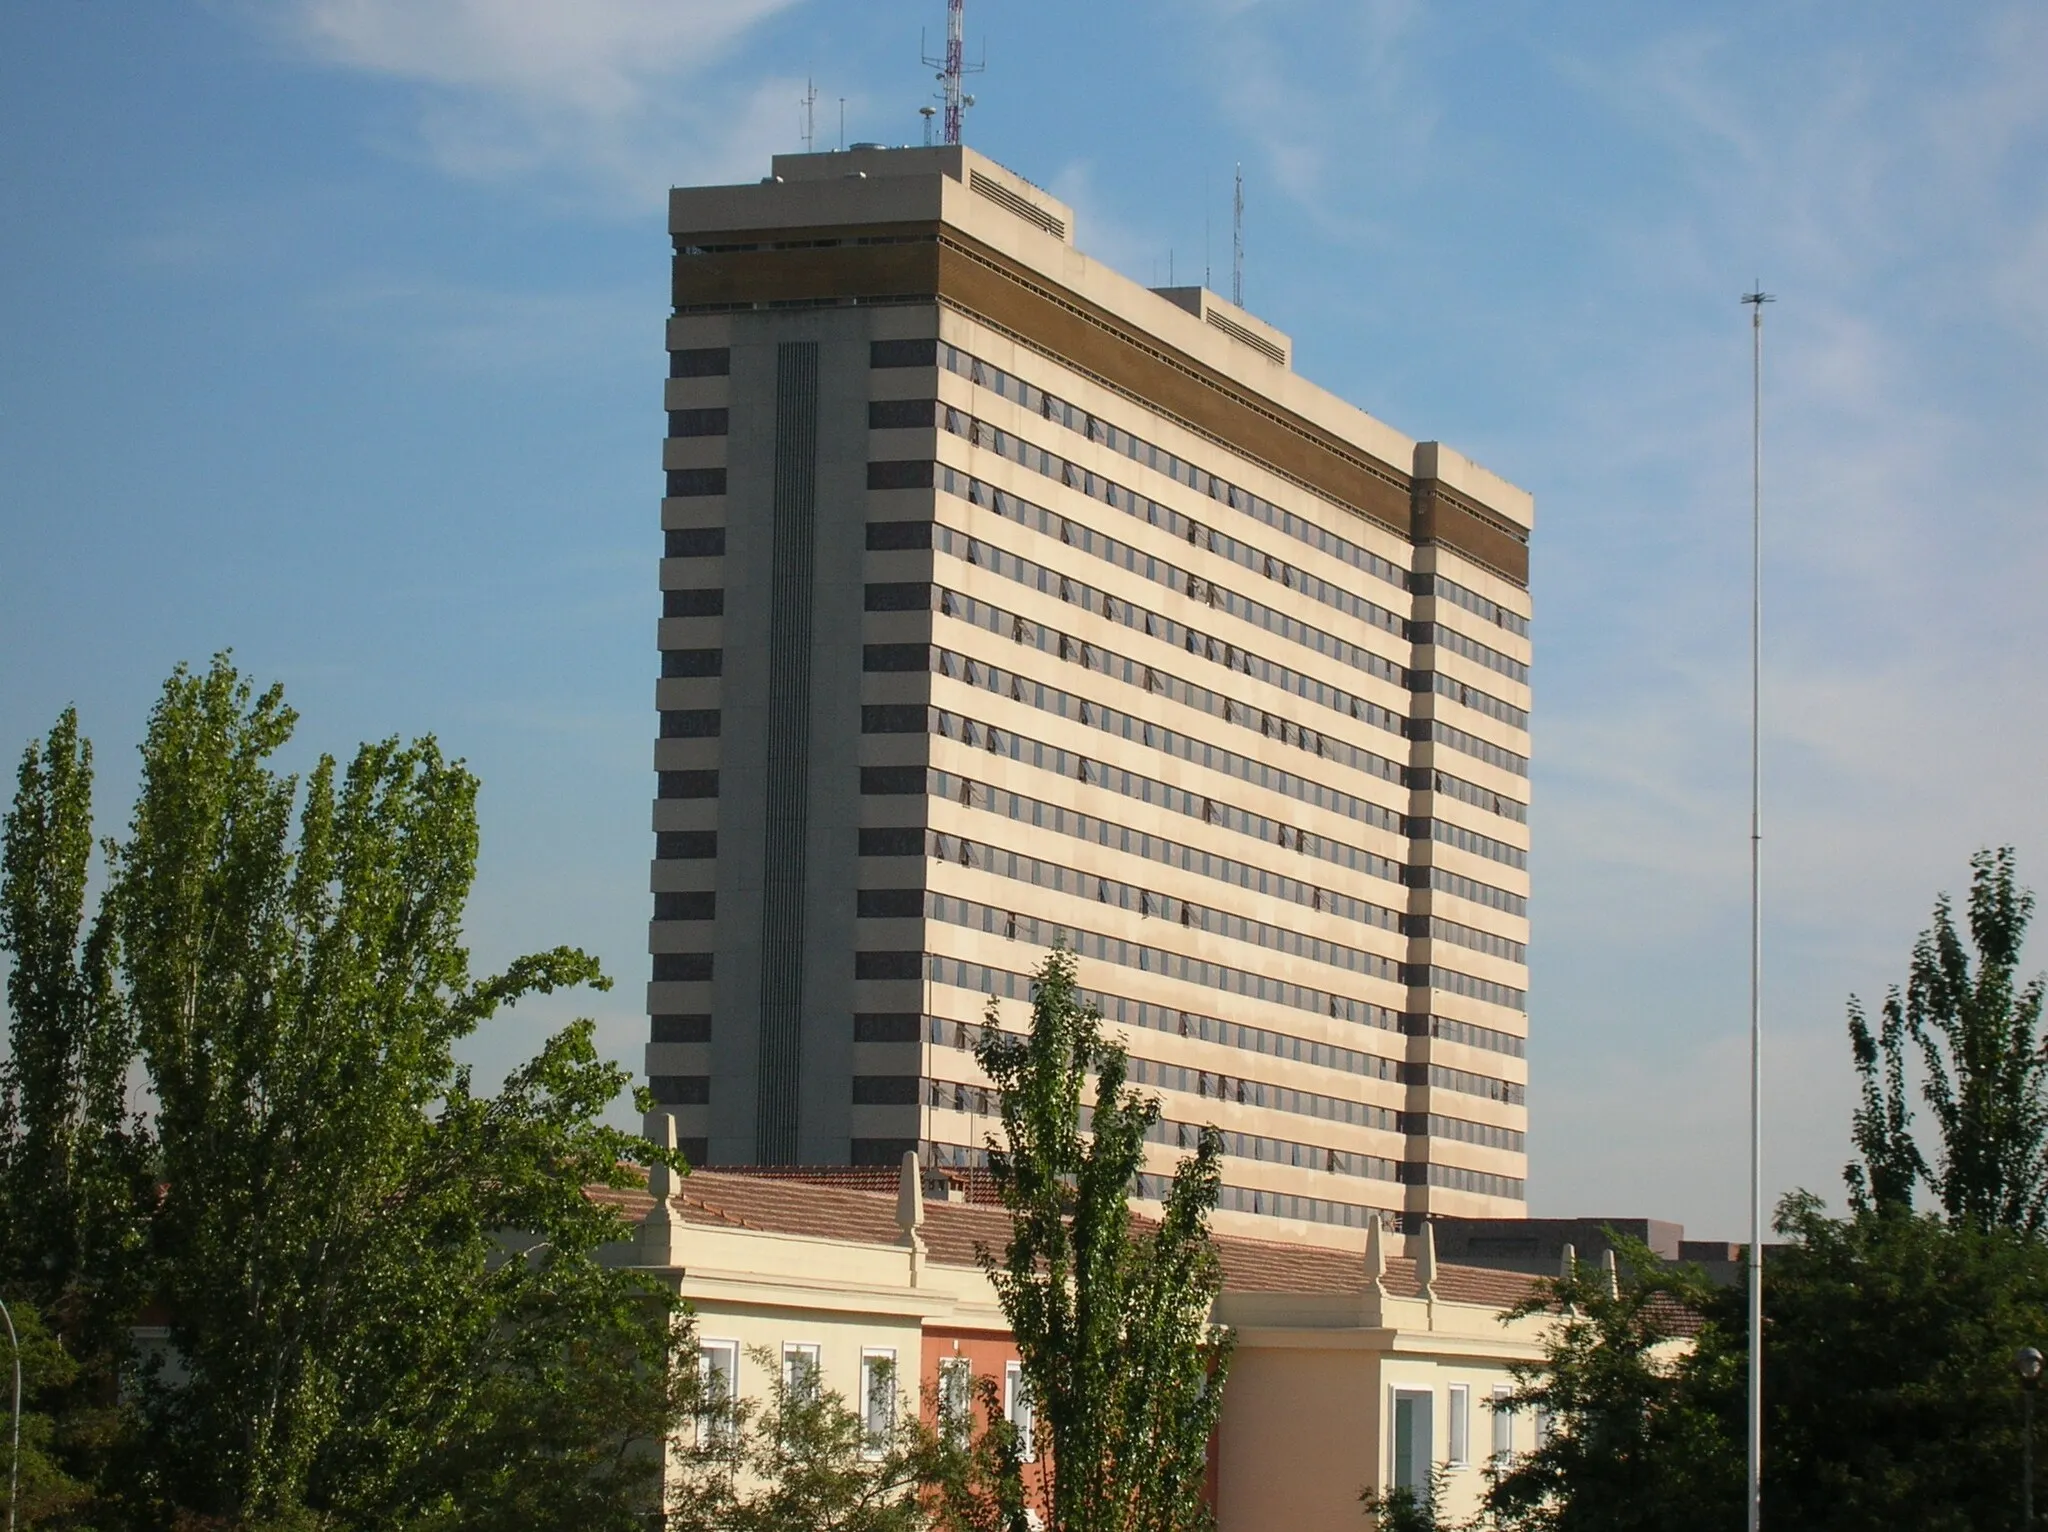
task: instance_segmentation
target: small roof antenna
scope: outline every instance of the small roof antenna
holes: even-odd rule
[[[923,121],[923,142],[925,147],[930,147],[933,142],[933,122],[937,109],[928,104],[917,109]]]
[[[813,153],[815,136],[815,107],[817,96],[814,81],[807,77],[807,93],[799,102],[804,111],[802,137],[806,153]]]
[[[921,32],[921,60],[925,65],[939,70],[937,77],[943,88],[944,122],[942,143],[956,145],[962,143],[963,111],[974,104],[974,97],[962,94],[962,80],[965,75],[982,72],[986,66],[985,61],[971,65],[964,63],[964,0],[947,0],[947,37],[944,57],[935,57],[924,53]]]

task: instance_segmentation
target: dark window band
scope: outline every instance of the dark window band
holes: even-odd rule
[[[694,738],[719,737],[722,725],[721,711],[717,709],[698,709],[684,710],[670,709],[661,712],[661,738]]]
[[[710,1041],[712,1017],[708,1014],[696,1013],[692,1014],[657,1014],[651,1017],[651,1041],[657,1043],[701,1043]]]
[[[668,412],[668,435],[673,438],[724,436],[729,434],[729,412],[725,407],[673,410]]]
[[[868,464],[867,487],[872,490],[910,489],[931,488],[933,484],[934,464],[929,458],[872,462]]]
[[[727,492],[726,468],[722,467],[676,470],[667,471],[666,495],[671,498],[722,495]]]
[[[657,982],[693,982],[710,980],[713,976],[713,955],[708,953],[660,953],[653,956],[653,979]]]
[[[658,921],[708,921],[715,918],[716,906],[716,893],[709,891],[670,892],[656,892],[654,918]]]
[[[932,339],[917,339],[879,340],[870,343],[870,367],[878,369],[913,367],[932,367],[937,365],[937,340]]]
[[[664,831],[657,834],[657,858],[663,860],[705,860],[717,857],[717,833],[713,831]]]
[[[670,589],[663,592],[663,616],[669,618],[722,615],[724,611],[724,592],[722,588],[704,589]]]
[[[722,348],[697,348],[670,351],[670,377],[675,378],[714,376],[730,376],[730,349]]]
[[[673,770],[658,772],[658,797],[665,799],[705,799],[719,797],[719,774],[717,770]]]
[[[726,528],[717,527],[671,529],[665,533],[664,558],[713,557],[722,556],[726,550]]]
[[[915,1105],[918,1101],[920,1078],[913,1075],[857,1075],[852,1077],[852,1103],[875,1105]]]

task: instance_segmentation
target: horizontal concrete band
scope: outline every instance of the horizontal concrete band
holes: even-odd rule
[[[1139,332],[1105,311],[949,226],[933,223],[829,231],[844,243],[802,246],[790,230],[705,232],[701,254],[678,254],[674,264],[673,303],[681,313],[763,304],[797,306],[846,298],[944,301],[1208,436],[1415,542],[1445,546],[1527,589],[1529,548],[1519,529],[1444,485],[1373,458],[1275,403],[1255,397],[1207,365]]]

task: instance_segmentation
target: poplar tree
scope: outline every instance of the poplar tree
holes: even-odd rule
[[[91,745],[79,737],[75,710],[65,709],[43,742],[26,747],[19,766],[15,796],[0,836],[0,949],[12,961],[7,980],[8,1052],[0,1064],[0,1214],[7,1232],[0,1244],[0,1284],[40,1306],[77,1350],[108,1343],[106,1315],[132,1277],[139,1203],[146,1185],[148,1137],[126,1108],[126,1077],[133,1050],[130,1020],[113,981],[116,952],[113,922],[103,913],[86,921],[86,895],[93,847]]]
[[[1949,1221],[1983,1230],[2002,1227],[2038,1234],[2048,1222],[2048,1056],[2042,1038],[2043,979],[2017,977],[2022,946],[2035,900],[2017,881],[2015,853],[2008,847],[1973,855],[1965,941],[1946,894],[1937,899],[1932,924],[1913,947],[1905,989],[1891,989],[1874,1030],[1857,1001],[1851,1000],[1849,1030],[1863,1096],[1852,1126],[1861,1161],[1845,1171],[1857,1207],[1906,1211],[1918,1184],[1928,1185]],[[1919,1094],[1937,1130],[1931,1157],[1915,1139],[1909,1093],[1914,1056],[1919,1062]]]
[[[161,1307],[169,1346],[132,1375],[132,1421],[106,1485],[111,1521],[246,1527],[340,1524],[446,1529],[518,1524],[639,1529],[658,1492],[658,1449],[686,1412],[695,1371],[669,1365],[682,1320],[675,1299],[597,1257],[631,1229],[582,1193],[586,1183],[636,1184],[625,1164],[657,1151],[601,1121],[630,1075],[597,1057],[587,1020],[559,1031],[493,1095],[478,1092],[454,1048],[521,998],[570,985],[608,986],[594,959],[565,946],[518,959],[497,975],[472,975],[461,926],[477,860],[476,778],[428,739],[366,743],[344,769],[323,755],[302,779],[276,768],[297,722],[275,685],[259,694],[222,655],[203,673],[175,671],[148,721],[139,794],[126,836],[108,847],[108,886],[78,959],[66,967],[67,936],[82,920],[90,761],[68,714],[24,775],[8,825],[6,883],[14,1035],[24,1037],[8,1166],[33,1160],[24,1195],[68,1199],[45,1122],[106,1123],[110,1109],[93,1104],[137,1061],[154,1108],[153,1164],[132,1291]],[[45,1059],[71,1059],[73,1108],[42,1082],[65,1074]],[[59,1252],[84,1248],[74,1234],[51,1237]]]
[[[1130,1214],[1148,1139],[1160,1121],[1160,1102],[1127,1086],[1126,1050],[1103,1036],[1100,1013],[1080,1000],[1073,953],[1055,948],[1036,975],[1030,1028],[1023,1036],[1001,1031],[994,1002],[974,1052],[1000,1093],[1003,1138],[989,1141],[990,1169],[1014,1229],[1003,1257],[981,1252],[1012,1329],[1049,1468],[1046,1487],[1051,1526],[1061,1532],[1183,1532],[1212,1522],[1203,1496],[1209,1443],[1219,1414],[1230,1349],[1228,1336],[1209,1320],[1223,1277],[1206,1222],[1220,1192],[1221,1134],[1206,1127],[1165,1190],[1163,1216],[1156,1225],[1138,1226]]]

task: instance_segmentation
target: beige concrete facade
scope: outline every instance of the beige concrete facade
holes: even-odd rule
[[[1547,1316],[1502,1324],[1501,1313],[1532,1291],[1528,1276],[1438,1264],[1421,1247],[1414,1259],[1221,1236],[1217,1243],[1226,1282],[1213,1317],[1233,1331],[1235,1348],[1214,1447],[1211,1489],[1221,1532],[1350,1532],[1360,1526],[1359,1491],[1427,1483],[1433,1466],[1445,1469],[1445,1513],[1459,1521],[1474,1512],[1496,1454],[1530,1451],[1538,1428],[1531,1417],[1494,1414],[1493,1401],[1513,1386],[1512,1365],[1540,1360]],[[738,1395],[765,1401],[780,1358],[793,1347],[815,1347],[822,1387],[857,1402],[867,1358],[890,1357],[901,1382],[902,1407],[933,1411],[941,1368],[965,1360],[975,1376],[1003,1377],[1017,1355],[993,1288],[974,1260],[977,1247],[1003,1248],[1008,1219],[999,1207],[929,1200],[907,1220],[886,1171],[835,1185],[704,1170],[684,1180],[660,1219],[646,1194],[596,1193],[643,1222],[638,1246],[619,1248],[615,1259],[659,1273],[692,1303],[699,1345],[732,1366]]]
[[[1530,498],[1439,443],[1413,441],[1293,373],[1289,338],[1210,293],[1148,291],[1076,250],[1071,211],[994,163],[958,147],[779,157],[762,185],[677,190],[664,561],[649,1077],[699,1163],[892,1163],[912,1146],[939,1164],[972,1162],[991,1127],[990,1103],[966,1045],[993,992],[1006,1022],[1026,1014],[1025,976],[1063,939],[1166,1114],[1152,1169],[1168,1173],[1187,1130],[1212,1122],[1229,1134],[1220,1229],[1359,1246],[1374,1210],[1415,1228],[1430,1213],[1512,1217],[1525,1203]]]

